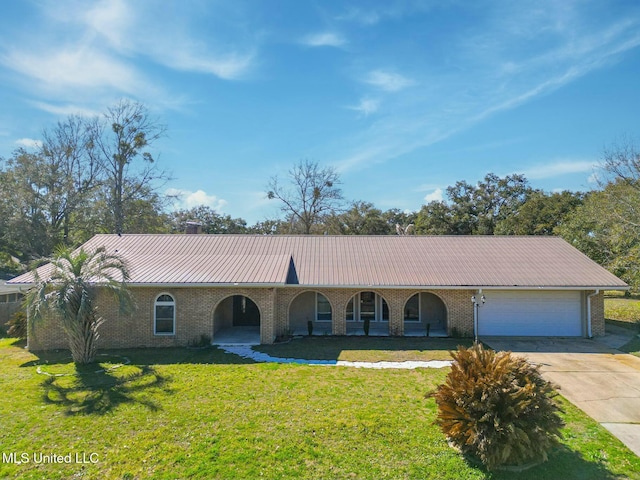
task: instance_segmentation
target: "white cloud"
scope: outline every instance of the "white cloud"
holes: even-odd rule
[[[74,115],[88,117],[99,116],[101,112],[98,110],[94,110],[74,104],[56,105],[46,102],[36,101],[32,101],[31,104],[37,108],[46,112],[59,116],[65,116]]]
[[[38,148],[42,146],[42,141],[34,139],[28,138],[22,138],[15,141],[15,144],[21,147],[27,148],[30,149],[34,149]]]
[[[394,92],[402,90],[415,84],[414,81],[397,73],[378,70],[376,70],[369,73],[364,81],[384,91]]]
[[[63,108],[57,105],[66,102],[76,105],[84,102],[94,109],[110,103],[117,97],[130,96],[163,108],[180,108],[186,101],[182,95],[166,91],[160,76],[145,73],[145,65],[151,63],[174,70],[204,73],[228,80],[236,79],[246,74],[255,62],[255,38],[260,36],[251,30],[247,35],[244,23],[224,19],[225,27],[232,23],[230,28],[224,29],[224,39],[213,26],[206,36],[194,26],[202,19],[195,18],[189,9],[170,7],[159,9],[145,2],[128,2],[121,0],[102,0],[89,4],[79,1],[65,7],[43,4],[40,10],[47,22],[41,28],[15,35],[13,41],[0,47],[0,64],[18,74],[17,78],[29,95],[44,101],[38,106],[52,113]],[[223,17],[219,14],[211,19],[217,21]]]
[[[364,98],[360,100],[359,105],[352,106],[348,106],[347,108],[358,112],[366,116],[376,112],[379,108],[380,104],[380,100],[368,98]]]
[[[529,180],[538,180],[560,176],[568,174],[592,172],[597,165],[597,162],[593,161],[577,160],[564,160],[562,161],[555,161],[551,163],[538,165],[530,168],[522,172]]]
[[[129,50],[132,46],[127,42],[128,32],[133,26],[135,19],[135,12],[131,9],[131,5],[121,0],[104,0],[96,3],[90,9],[85,12],[80,12],[80,20],[86,23],[87,26],[96,33],[101,35],[114,47],[121,50]]]
[[[105,88],[114,89],[121,93],[130,93],[143,90],[146,84],[136,70],[120,60],[110,55],[91,48],[74,46],[33,52],[14,50],[0,58],[0,63],[36,81],[39,87],[46,91],[56,93],[64,91],[72,95],[77,88],[86,89]]]
[[[346,39],[341,35],[337,33],[333,32],[322,32],[324,33],[311,34],[304,37],[301,41],[302,44],[313,47],[321,47],[325,46],[336,47],[341,47],[347,43]]]
[[[155,59],[160,63],[177,70],[192,71],[212,74],[222,79],[229,80],[237,79],[246,73],[252,65],[254,57],[254,53],[242,54],[233,53],[216,58],[210,55],[199,55],[192,51],[177,49],[170,49],[159,55]]]
[[[428,202],[437,201],[442,201],[443,199],[443,190],[440,188],[436,188],[434,191],[428,194],[424,197],[425,202],[430,203]]]
[[[173,206],[177,209],[189,209],[200,206],[205,206],[213,208],[217,212],[222,212],[227,204],[226,200],[218,198],[217,196],[208,194],[202,190],[198,190],[194,192],[187,190],[172,188],[168,188],[165,193],[168,196],[177,198],[176,199]]]

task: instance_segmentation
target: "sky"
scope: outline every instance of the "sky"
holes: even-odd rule
[[[462,179],[474,184],[490,172],[500,175],[524,173],[532,186],[549,192],[565,190],[584,191],[596,188],[594,178],[603,150],[625,136],[637,136],[640,105],[640,1],[495,0],[463,1],[235,0],[25,1],[0,3],[0,157],[8,158],[16,148],[37,145],[43,131],[69,115],[98,115],[122,98],[143,102],[168,132],[153,148],[160,166],[174,177],[160,191],[181,194],[174,208],[188,208],[202,204],[251,223],[279,216],[277,202],[266,198],[266,183],[275,174],[283,181],[294,163],[307,159],[338,170],[345,199],[371,201],[377,208],[416,211],[425,203],[446,197],[446,187]]]

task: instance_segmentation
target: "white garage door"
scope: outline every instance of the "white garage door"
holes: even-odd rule
[[[491,291],[485,290],[486,303],[479,308],[478,327],[479,335],[512,336],[582,336],[581,293],[574,291]]]

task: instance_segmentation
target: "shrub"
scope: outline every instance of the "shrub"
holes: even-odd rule
[[[212,340],[210,336],[205,334],[201,334],[200,337],[195,337],[188,342],[188,347],[195,348],[202,348],[211,346],[211,344]]]
[[[22,339],[27,339],[27,317],[24,311],[19,310],[14,313],[9,321],[5,324],[8,328],[7,332],[7,336]]]
[[[557,445],[563,423],[558,413],[560,409],[553,399],[555,395],[552,385],[541,377],[538,367],[531,365],[525,359],[513,355],[509,352],[496,352],[484,349],[480,343],[469,348],[459,347],[457,352],[451,352],[454,362],[444,384],[439,387],[434,395],[438,408],[438,423],[451,442],[464,453],[478,457],[489,470],[504,465],[521,465],[532,462],[545,461],[551,448]]]

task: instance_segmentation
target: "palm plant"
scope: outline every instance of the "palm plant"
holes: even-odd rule
[[[559,415],[560,409],[553,399],[555,393],[551,384],[542,378],[538,367],[530,364],[524,358],[513,355],[509,352],[498,352],[484,349],[480,343],[469,348],[459,347],[457,352],[451,352],[454,362],[444,384],[440,385],[434,395],[438,408],[438,424],[450,440],[464,452],[477,457],[490,469],[506,465],[518,465],[546,460],[549,451],[559,443],[563,421]]]
[[[73,361],[78,364],[87,364],[95,360],[99,334],[98,330],[104,319],[99,316],[96,300],[98,291],[113,295],[120,305],[121,310],[127,311],[133,303],[126,282],[129,278],[129,272],[123,259],[117,255],[108,253],[103,246],[90,253],[82,249],[74,253],[68,248],[57,249],[50,263],[50,273],[43,279],[34,271],[34,287],[27,296],[27,303],[29,322],[29,328],[49,314],[58,320],[67,337]]]

